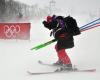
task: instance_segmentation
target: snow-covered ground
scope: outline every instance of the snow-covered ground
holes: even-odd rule
[[[69,50],[66,50],[71,59],[73,64],[77,65],[78,68],[82,69],[86,69],[95,68],[97,71],[93,73],[83,73],[79,72],[71,73],[67,73],[44,75],[40,75],[30,76],[28,73],[27,75],[27,70],[34,72],[45,71],[52,71],[56,69],[55,67],[50,67],[41,65],[36,62],[39,60],[41,60],[47,63],[52,63],[56,61],[57,59],[56,51],[55,51],[54,47],[56,43],[54,43],[44,48],[37,51],[31,51],[30,48],[32,48],[32,47],[50,40],[54,38],[52,37],[50,37],[49,34],[50,31],[43,27],[42,22],[42,20],[38,21],[31,21],[31,40],[0,40],[0,80],[100,80],[100,37],[99,32],[100,34],[100,29],[99,27],[82,33],[81,35],[74,37],[75,41],[75,47]],[[81,26],[86,23],[87,23],[87,18],[84,18],[84,15],[83,17],[77,16],[76,18],[79,26]]]

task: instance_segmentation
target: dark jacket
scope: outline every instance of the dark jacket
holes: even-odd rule
[[[71,18],[73,17],[68,17],[64,18],[61,16],[57,17],[54,21],[53,19],[52,22],[48,23],[45,21],[43,23],[45,27],[49,29],[53,29],[53,35],[54,37],[57,41],[57,46],[58,50],[62,49],[66,49],[74,47],[74,40],[73,36],[80,34],[79,27],[78,29],[77,24],[75,20],[76,19]],[[62,24],[64,25],[63,29],[57,20],[60,19],[64,21],[64,23]]]
[[[57,29],[54,29],[53,34],[55,38],[57,41],[57,46],[58,50],[62,49],[66,49],[74,47],[74,39],[72,34],[70,34],[66,28],[62,28],[58,27]]]

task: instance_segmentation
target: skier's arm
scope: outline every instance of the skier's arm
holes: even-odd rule
[[[47,21],[43,21],[44,27],[48,28],[50,30],[56,28],[58,22],[56,20],[52,20],[52,21],[48,23]]]
[[[46,21],[41,22],[45,25],[43,26],[47,28],[50,30],[52,30],[50,28],[50,24]]]

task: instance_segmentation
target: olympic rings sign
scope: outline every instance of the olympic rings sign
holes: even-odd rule
[[[7,38],[16,38],[17,34],[21,31],[20,28],[20,26],[18,25],[4,25],[4,33]]]

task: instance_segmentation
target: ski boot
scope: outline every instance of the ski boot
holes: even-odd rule
[[[62,68],[61,66],[62,70],[72,71],[73,69],[72,64],[63,64]]]
[[[55,66],[63,66],[63,64],[61,60],[59,60],[55,63],[52,64]]]
[[[54,72],[65,71],[73,71],[74,70],[72,66],[72,64],[64,64]]]

